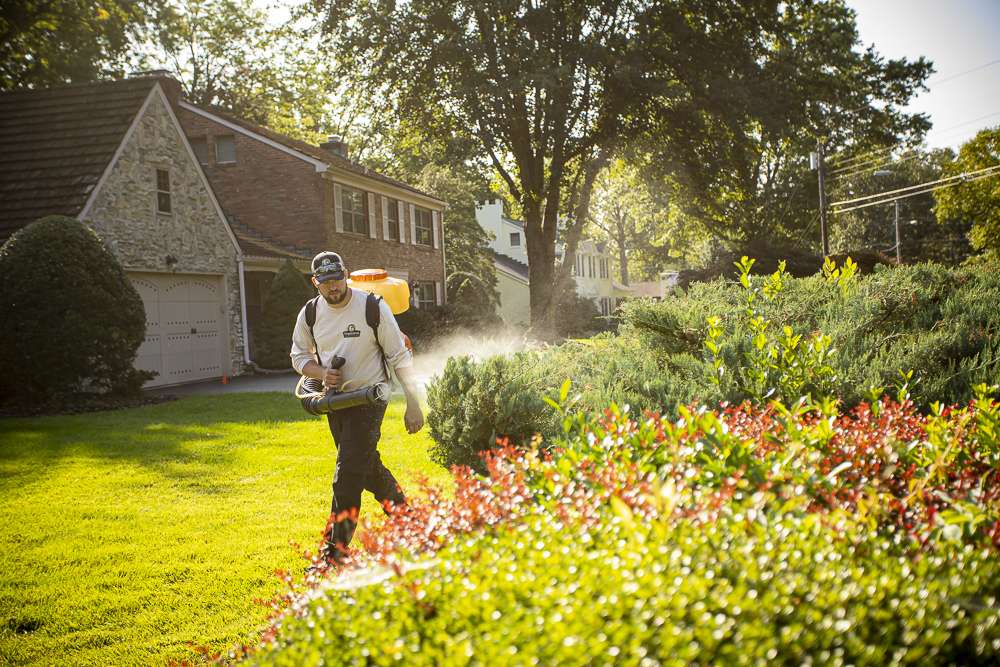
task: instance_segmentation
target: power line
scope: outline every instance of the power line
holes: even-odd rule
[[[908,186],[894,190],[837,202],[831,203],[830,207],[844,205],[888,195],[906,192],[912,190],[953,180],[967,178],[978,175],[984,172],[1000,169],[1000,164],[997,164],[970,172],[966,172],[959,174],[911,186]]]
[[[941,84],[980,70],[984,69],[996,64],[1000,63],[1000,59],[997,59],[976,67],[974,67],[946,77],[937,79],[932,79],[927,83],[928,87]]]
[[[900,195],[895,197],[888,197],[876,201],[872,201],[847,208],[843,208],[836,210],[832,210],[831,213],[840,214],[872,206],[884,204],[899,200],[922,195],[932,192],[1000,175],[1000,164],[986,169],[992,170],[987,173],[971,172],[979,174],[975,176],[961,175],[965,177],[957,180],[933,187],[926,188],[923,190]],[[882,193],[874,196],[884,196],[893,193]]]
[[[864,166],[885,158],[885,154],[901,148],[905,148],[908,142],[901,142],[891,146],[873,150],[854,157],[844,159],[839,168],[832,171],[831,176],[839,173]],[[1000,111],[996,111],[943,128],[935,129],[928,133],[924,138],[938,137],[971,124],[1000,115]]]
[[[863,173],[872,172],[876,171],[882,168],[902,164],[922,157],[926,154],[914,150],[906,157],[901,157],[906,153],[902,153],[900,157],[896,159],[890,159],[884,162],[875,165],[862,168],[854,171],[833,176],[832,178],[836,180],[841,181]]]

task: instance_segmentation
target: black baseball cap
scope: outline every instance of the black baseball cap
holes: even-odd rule
[[[340,280],[346,278],[347,273],[341,255],[327,250],[316,255],[312,261],[312,274],[318,282],[325,282],[331,280]]]

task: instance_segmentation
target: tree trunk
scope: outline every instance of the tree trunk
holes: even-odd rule
[[[625,223],[627,219],[624,215],[617,227],[617,240],[619,259],[621,281],[624,286],[628,287],[630,283],[627,253],[626,248],[626,236]]]
[[[526,202],[524,206],[526,245],[529,263],[529,288],[531,332],[534,337],[546,341],[552,341],[557,338],[555,329],[554,286],[555,255],[554,232],[550,241],[546,228],[546,219],[551,215],[536,202]]]

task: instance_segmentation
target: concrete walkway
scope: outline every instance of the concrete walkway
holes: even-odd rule
[[[281,374],[267,375],[249,375],[230,378],[227,384],[223,384],[219,379],[180,385],[153,388],[144,391],[150,395],[168,395],[181,396],[260,392],[279,392],[292,395],[299,377],[297,373],[290,372]]]

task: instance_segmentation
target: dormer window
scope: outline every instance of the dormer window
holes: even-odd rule
[[[519,247],[521,244],[520,232],[516,232],[514,233],[510,233],[510,247]]]

